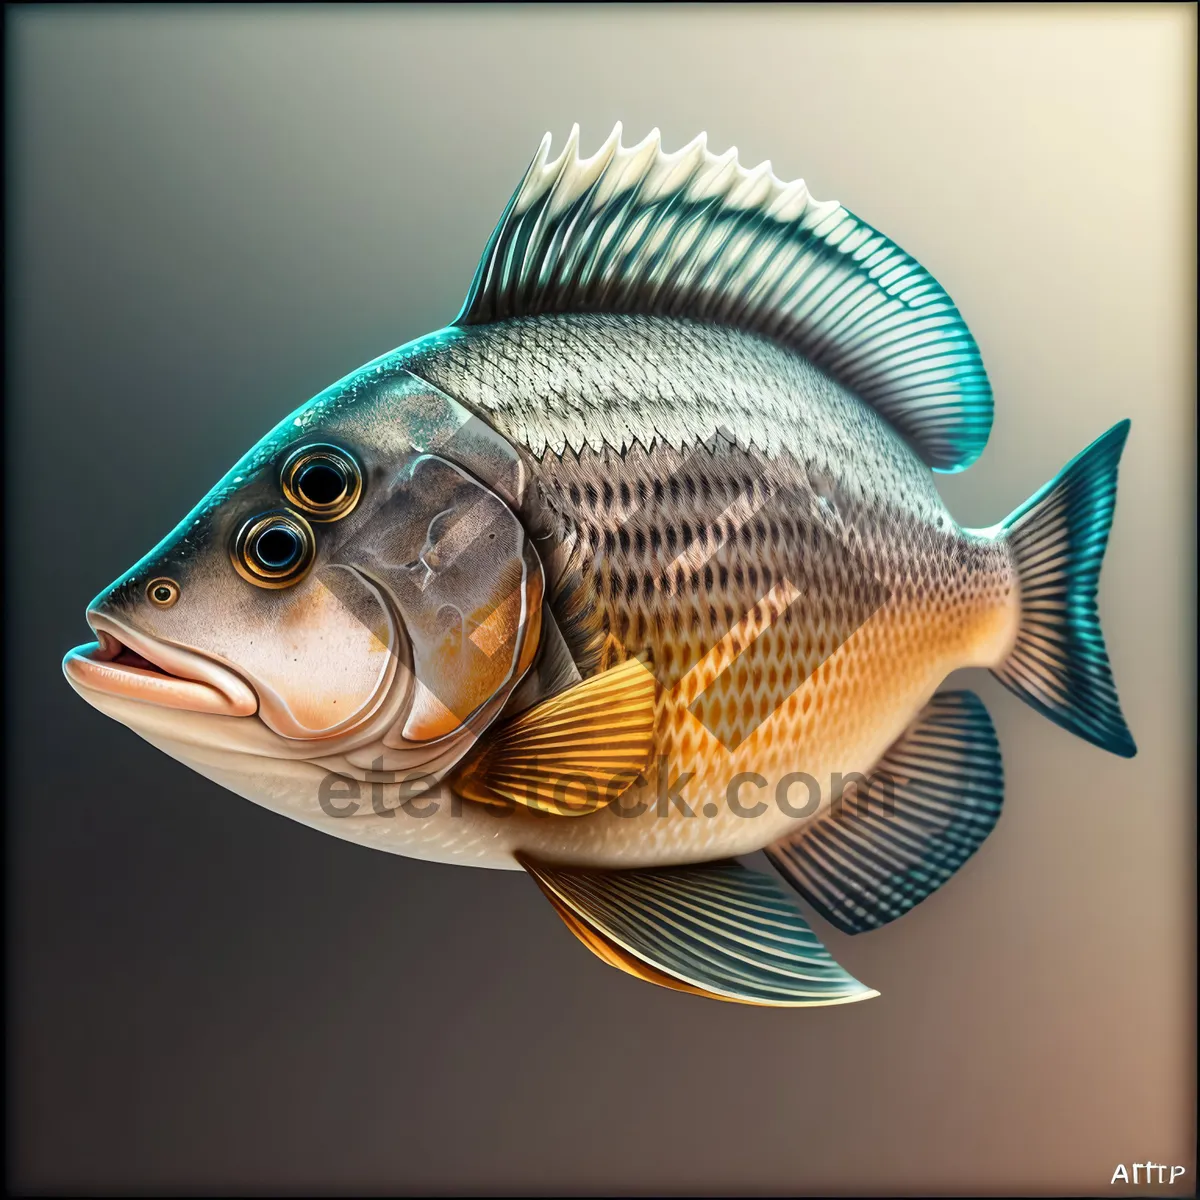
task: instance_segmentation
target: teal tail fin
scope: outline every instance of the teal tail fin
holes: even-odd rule
[[[1116,499],[1117,468],[1131,422],[1124,420],[1115,425],[1063,468],[1059,474],[992,531],[1010,544],[1019,581],[1021,616],[1016,642],[1008,658],[992,672],[1012,691],[1056,723],[1097,746],[1124,757],[1136,755],[1136,747],[1122,715],[1099,622],[1096,591]]]

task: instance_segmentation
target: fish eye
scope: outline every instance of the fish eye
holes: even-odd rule
[[[242,525],[233,544],[232,561],[239,573],[250,582],[262,587],[273,588],[287,587],[299,581],[307,572],[312,563],[315,551],[315,539],[307,522],[301,515],[285,510],[253,517]]]
[[[362,493],[362,475],[359,466],[348,453],[333,445],[320,444],[302,447],[292,453],[285,463],[281,475],[281,485],[285,498],[308,518],[322,522],[336,521],[348,515],[356,505]]]
[[[178,600],[180,593],[179,585],[175,581],[168,578],[157,578],[149,582],[146,587],[146,594],[151,603],[160,608],[169,608]]]

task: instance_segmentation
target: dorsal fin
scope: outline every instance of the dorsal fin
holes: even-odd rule
[[[620,145],[620,123],[593,158],[579,158],[577,125],[558,157],[550,161],[548,133],[490,240],[456,324],[462,326],[551,313],[616,313],[688,318],[730,325],[771,338],[804,355],[885,417],[936,471],[957,472],[973,463],[985,446],[992,422],[992,395],[976,343],[948,295],[915,260],[841,204],[813,200],[802,180],[784,184],[765,162],[750,170],[740,166],[734,148],[719,156],[708,152],[704,134],[674,154],[663,153],[657,129],[634,148]]]

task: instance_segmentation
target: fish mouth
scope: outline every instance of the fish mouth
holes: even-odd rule
[[[243,679],[211,659],[138,632],[104,614],[90,610],[87,620],[100,640],[73,648],[64,658],[62,670],[74,687],[166,708],[224,716],[253,716],[258,710],[258,696]]]

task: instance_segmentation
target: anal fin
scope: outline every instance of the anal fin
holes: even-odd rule
[[[874,769],[866,786],[860,787],[830,815],[766,849],[767,856],[790,883],[824,917],[844,932],[858,933],[877,928],[900,917],[943,885],[981,845],[998,820],[1003,798],[1003,771],[998,742],[987,710],[976,694],[965,690],[937,694]]]
[[[533,877],[574,935],[605,962],[647,982],[711,998],[755,1005],[789,1007],[839,1004],[869,998],[878,994],[850,976],[832,959],[774,879],[730,861],[648,870],[596,870],[553,867],[518,854],[518,861]]]

